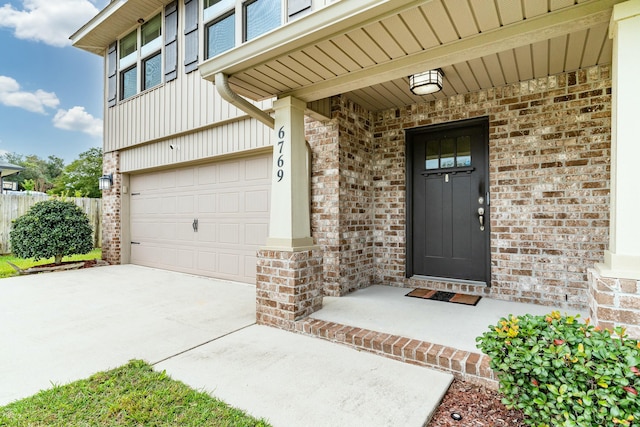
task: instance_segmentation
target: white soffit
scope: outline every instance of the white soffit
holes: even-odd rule
[[[237,93],[254,100],[290,95],[309,102],[345,92],[364,107],[374,110],[403,106],[422,100],[447,96],[611,62],[612,45],[606,34],[613,6],[623,0],[560,0],[523,2],[510,0],[446,0],[412,1],[407,0],[361,1],[342,0],[200,64],[202,77],[213,81],[215,73],[222,72],[229,76],[229,84]],[[445,75],[443,92],[425,97],[416,97],[408,91],[408,75],[433,68],[443,68]]]
[[[99,55],[103,55],[107,47],[125,33],[138,25],[137,20],[141,18],[145,20],[149,18],[172,0],[113,0],[108,5],[86,24],[70,37],[73,46]]]

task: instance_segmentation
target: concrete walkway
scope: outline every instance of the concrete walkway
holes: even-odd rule
[[[450,375],[394,361],[323,341],[255,324],[255,287],[248,285],[129,265],[123,265],[4,279],[0,281],[0,405],[31,395],[42,389],[87,377],[96,372],[119,366],[134,358],[146,360],[173,377],[198,389],[202,389],[255,416],[267,418],[275,427],[298,426],[422,426],[441,399],[452,379]]]

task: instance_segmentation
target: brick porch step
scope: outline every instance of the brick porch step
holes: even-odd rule
[[[489,366],[490,359],[486,355],[428,342],[327,321],[307,317],[294,323],[294,331],[301,334],[319,338],[403,362],[435,369],[451,373],[457,378],[494,389],[498,388],[497,379]]]

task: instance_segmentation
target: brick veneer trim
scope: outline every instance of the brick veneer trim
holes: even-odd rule
[[[108,152],[103,154],[103,174],[112,174],[113,180],[110,190],[102,190],[102,208],[103,212],[102,221],[102,259],[111,264],[121,264],[122,230],[121,226],[122,216],[121,212],[122,206],[122,196],[121,191],[122,177],[119,171],[119,152]]]
[[[589,305],[590,315],[595,324],[604,329],[613,329],[617,327],[624,327],[630,338],[640,339],[640,281],[637,280],[603,277],[594,269],[588,269],[589,283]]]
[[[318,250],[299,251],[295,252],[271,250],[259,250],[257,260],[256,289],[256,319],[259,324],[264,324],[286,329],[289,323],[306,316],[320,309],[322,305],[322,251]]]
[[[495,389],[499,388],[497,378],[489,366],[491,358],[482,354],[461,350],[446,346],[356,327],[310,318],[288,324],[286,329],[302,334],[327,340],[403,362],[436,369],[451,373],[458,378]]]

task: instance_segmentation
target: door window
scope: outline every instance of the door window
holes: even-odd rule
[[[469,136],[461,136],[454,138],[449,138],[445,137],[440,139],[432,140],[427,141],[426,148],[425,169],[429,170],[471,166],[471,140]]]

